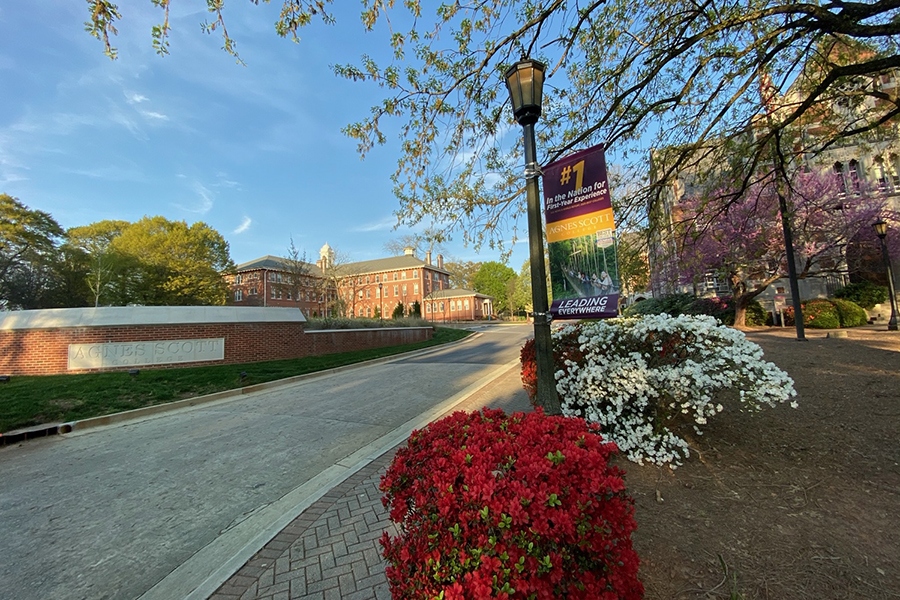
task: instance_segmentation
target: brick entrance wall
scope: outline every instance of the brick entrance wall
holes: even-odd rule
[[[83,372],[67,370],[69,344],[87,344],[224,338],[224,360],[153,365],[136,365],[143,369],[173,368],[211,364],[234,364],[296,358],[404,344],[431,339],[433,328],[399,328],[315,331],[305,332],[305,320],[298,310],[277,308],[188,307],[132,307],[103,309],[63,309],[9,313],[0,319],[0,375],[40,375]],[[139,322],[172,320],[187,321],[191,319],[195,322]],[[133,365],[102,370],[128,370]],[[79,326],[63,326],[76,321]],[[166,313],[153,309],[169,309]],[[130,319],[130,323],[115,322]],[[101,311],[117,311],[105,314]]]

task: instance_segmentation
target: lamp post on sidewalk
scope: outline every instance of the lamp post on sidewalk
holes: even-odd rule
[[[378,286],[379,294],[378,293],[380,306],[379,309],[379,317],[382,322],[383,320],[383,283],[379,282]]]
[[[887,234],[887,223],[880,218],[872,226],[876,234],[880,240],[883,260],[887,274],[889,295],[891,304],[891,316],[888,325],[888,330],[894,331],[898,330],[898,320],[897,315],[898,311],[891,264],[889,253],[885,239]]]
[[[535,126],[541,115],[542,91],[545,67],[542,63],[531,59],[523,59],[510,67],[505,76],[515,119],[523,127],[525,158],[525,169],[531,276],[537,379],[536,401],[548,415],[557,415],[562,413],[555,386],[550,317],[546,284],[546,276],[538,180],[540,168],[536,161]]]

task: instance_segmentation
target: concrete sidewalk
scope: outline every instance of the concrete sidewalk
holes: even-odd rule
[[[382,455],[322,496],[272,539],[209,597],[213,600],[364,599],[390,599],[379,542],[383,531],[396,532],[382,505],[378,485],[381,477],[396,451],[396,447]],[[501,408],[507,412],[530,411],[531,406],[522,387],[518,368],[512,368],[474,393],[453,410],[477,410],[483,407]]]

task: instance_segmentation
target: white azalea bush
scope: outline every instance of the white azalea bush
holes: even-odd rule
[[[709,418],[722,411],[721,395],[730,390],[735,391],[742,409],[754,411],[788,401],[796,408],[793,380],[773,363],[763,361],[763,350],[737,330],[719,324],[713,317],[682,315],[677,317],[661,314],[566,325],[554,332],[557,388],[565,415],[582,417],[588,421],[600,424],[602,432],[633,462],[676,465],[689,456],[688,443],[678,434],[690,425],[698,435]]]

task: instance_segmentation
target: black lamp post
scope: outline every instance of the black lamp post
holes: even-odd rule
[[[898,311],[895,291],[891,264],[887,245],[885,240],[887,233],[887,223],[881,219],[872,224],[872,226],[876,234],[880,240],[883,259],[887,275],[889,293],[891,305],[891,316],[888,325],[888,330],[894,331],[898,330],[898,322],[897,315]]]
[[[530,258],[537,379],[536,401],[548,415],[557,415],[561,413],[560,403],[556,392],[551,337],[541,216],[538,183],[540,169],[537,163],[534,125],[540,119],[545,66],[540,62],[530,59],[523,59],[512,66],[505,75],[515,119],[523,128],[524,138],[526,187]]]
[[[378,286],[379,294],[378,293],[380,303],[379,312],[379,317],[383,322],[383,283],[379,282]]]

